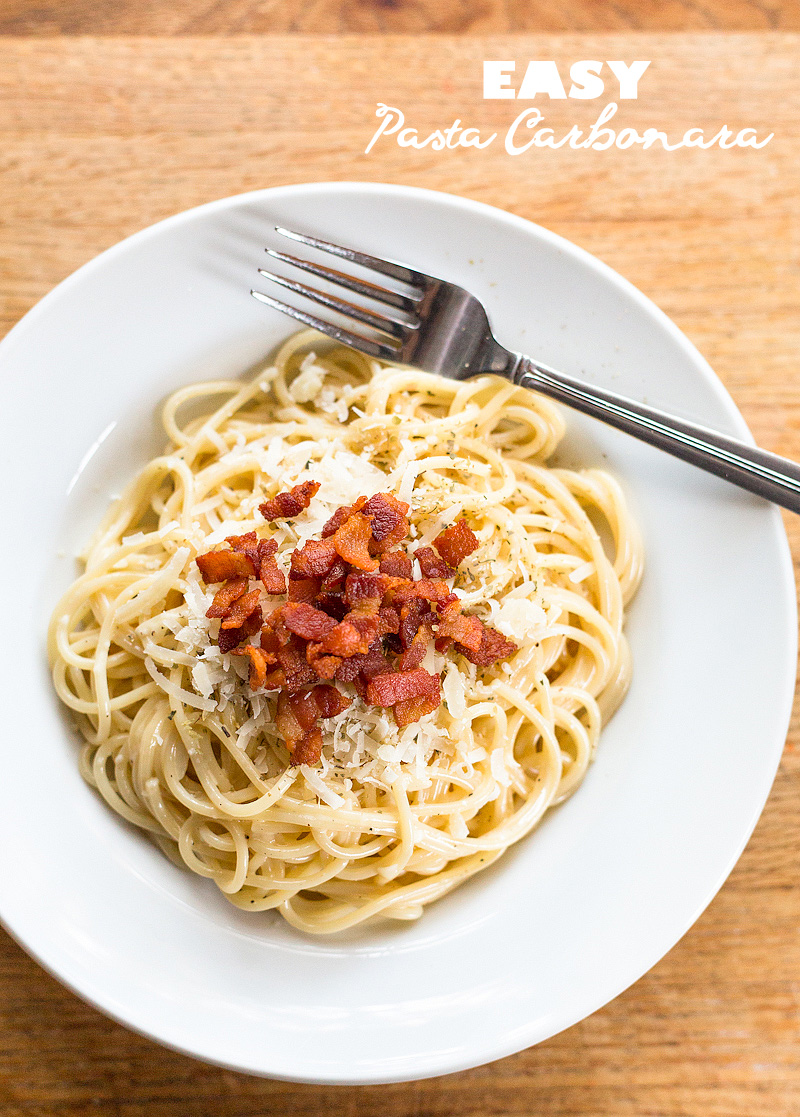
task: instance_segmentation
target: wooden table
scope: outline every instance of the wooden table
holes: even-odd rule
[[[790,35],[636,35],[628,32],[609,36],[180,38],[9,38],[0,40],[0,324],[5,331],[54,284],[103,248],[159,218],[216,197],[280,183],[343,178],[408,183],[456,192],[536,220],[600,256],[661,305],[713,363],[762,445],[800,460],[800,311],[797,198],[800,185],[799,39]],[[756,832],[726,886],[684,940],[641,981],[596,1015],[538,1047],[474,1071],[416,1084],[352,1089],[286,1085],[212,1068],[167,1051],[113,1023],[66,991],[5,937],[0,945],[0,1113],[5,1117],[85,1116],[178,1117],[274,1114],[343,1117],[498,1117],[502,1115],[612,1117],[783,1117],[800,1113],[800,737],[795,719],[776,784]],[[511,159],[498,142],[482,151],[417,151],[383,140],[366,156],[377,101],[398,105],[421,131],[461,120],[489,130],[503,128],[522,105],[481,99],[480,66],[482,59],[532,59],[653,59],[638,100],[621,103],[619,125],[684,129],[751,126],[775,138],[760,151],[542,151]],[[570,121],[589,123],[606,100],[546,102],[543,110],[561,135]],[[786,518],[796,558],[800,553],[800,522]]]

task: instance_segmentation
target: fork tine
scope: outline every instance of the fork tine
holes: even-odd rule
[[[411,269],[403,265],[335,244],[331,242],[296,232],[276,225],[275,230],[282,235],[305,245],[327,252],[415,287],[424,293],[428,278],[425,274]]]
[[[290,255],[266,247],[266,253],[273,258],[298,268],[368,298],[410,313],[414,312],[418,298],[407,296],[364,280],[358,279],[343,272]],[[401,321],[392,317],[392,320]]]
[[[348,345],[377,359],[389,361],[396,360],[400,351],[387,344],[381,344],[356,334],[258,291],[251,289],[250,294],[259,301],[329,336],[343,344]]]
[[[408,329],[414,328],[366,310],[340,298],[326,294],[298,281],[292,280],[263,269],[258,269],[259,274],[298,294],[310,299],[343,315],[359,321],[373,329],[400,340]]]

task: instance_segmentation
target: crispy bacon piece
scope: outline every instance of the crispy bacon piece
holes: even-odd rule
[[[436,580],[423,579],[393,589],[394,600],[401,603],[405,603],[415,598],[421,598],[430,602],[445,602],[453,596],[450,589],[445,582]]]
[[[232,550],[238,552],[246,554],[252,561],[257,572],[258,569],[258,540],[255,530],[242,535],[227,537],[226,542],[230,545]]]
[[[327,538],[332,535],[354,514],[360,511],[367,501],[367,496],[360,496],[353,505],[341,507],[335,511],[333,515],[322,528],[321,534],[322,538]]]
[[[348,607],[341,595],[332,593],[320,593],[317,597],[316,602],[317,606],[329,615],[340,621],[344,619],[348,612]]]
[[[268,522],[278,519],[289,519],[295,517],[309,506],[311,500],[320,488],[320,482],[307,481],[293,487],[291,490],[278,493],[273,499],[267,501],[259,506],[259,511]]]
[[[472,615],[461,615],[460,604],[457,600],[440,609],[437,636],[437,647],[440,640],[453,641],[473,653],[479,653],[482,646],[485,626],[478,618]]]
[[[420,628],[423,624],[430,628],[433,622],[433,615],[427,602],[422,598],[412,598],[401,607],[398,633],[402,649],[408,649]]]
[[[440,697],[428,696],[403,700],[395,704],[393,711],[396,723],[400,727],[418,721],[422,717],[434,711],[440,704]]]
[[[339,691],[334,685],[322,685],[315,688],[313,692],[319,711],[319,716],[325,719],[337,716],[351,705],[351,700]]]
[[[337,556],[328,572],[323,579],[321,589],[326,592],[332,592],[339,593],[344,587],[347,574],[347,565],[341,558]]]
[[[207,618],[220,618],[225,616],[230,606],[245,593],[248,585],[248,580],[243,578],[231,581],[221,588],[215,595],[211,605],[205,614]]]
[[[347,574],[345,584],[344,601],[352,607],[360,605],[368,601],[383,601],[389,579],[379,573],[360,573]]]
[[[306,649],[306,657],[309,664],[320,679],[329,680],[336,677],[338,669],[342,662],[341,657],[323,654],[321,643],[308,642]]]
[[[406,672],[411,671],[421,666],[426,654],[431,635],[429,628],[425,625],[421,625],[410,644],[400,657],[399,665],[399,672]]]
[[[307,603],[288,602],[284,607],[283,616],[284,623],[290,631],[307,640],[318,642],[322,640],[337,624],[336,620],[320,610]]]
[[[351,611],[345,619],[354,626],[360,635],[362,643],[362,647],[359,651],[366,651],[378,637],[381,626],[379,615],[376,610],[375,614],[361,615],[357,614],[356,611]]]
[[[271,633],[269,647],[284,647],[291,641],[292,635],[283,621],[283,615],[284,605],[280,605],[269,613],[264,619],[264,627],[262,631],[261,644],[262,648],[267,648],[266,633]]]
[[[383,707],[393,706],[398,702],[425,697],[438,700],[440,691],[440,680],[438,675],[433,675],[418,667],[414,671],[386,673],[377,676],[370,681],[367,690],[368,699],[371,704]]]
[[[338,679],[347,682],[354,682],[359,675],[363,675],[365,680],[369,680],[380,674],[390,673],[392,668],[382,649],[380,640],[376,640],[371,646],[366,654],[353,656],[348,659],[342,659],[336,675]]]
[[[371,642],[368,638],[368,634],[362,634],[356,626],[350,621],[346,619],[335,626],[323,639],[321,643],[321,652],[346,659],[358,654],[365,654]]]
[[[279,649],[276,655],[277,661],[284,673],[286,690],[291,694],[317,681],[316,673],[306,660],[304,644],[294,635],[289,643]]]
[[[301,547],[295,550],[291,557],[291,578],[324,578],[331,570],[337,558],[336,548],[332,540],[309,540]]]
[[[286,678],[282,668],[276,668],[267,674],[264,685],[264,689],[269,690],[279,690],[286,686]]]
[[[275,540],[258,540],[256,532],[252,531],[242,535],[227,537],[226,541],[231,547],[233,551],[247,556],[253,565],[255,576],[260,578],[267,592],[271,594],[280,594],[286,592],[285,576],[278,566],[274,556],[279,546]]]
[[[410,580],[412,577],[412,562],[410,557],[402,550],[389,551],[382,555],[379,565],[379,569],[381,573],[386,575]]]
[[[372,535],[376,542],[380,543],[386,541],[391,534],[398,543],[408,533],[408,523],[406,517],[410,506],[405,502],[399,500],[391,494],[379,493],[368,500],[361,509],[362,514],[370,518],[372,523]],[[402,526],[403,530],[400,536],[396,538],[397,529]]]
[[[506,638],[496,630],[479,622],[482,626],[482,639],[477,651],[457,642],[455,648],[469,660],[479,666],[490,666],[514,653],[517,649],[517,645]]]
[[[314,601],[320,591],[322,580],[319,578],[290,578],[288,586],[288,602],[305,602],[310,603]]]
[[[335,686],[323,684],[309,689],[305,689],[291,696],[282,691],[279,697],[276,724],[290,751],[292,766],[317,763],[321,754],[322,742],[321,733],[317,724],[318,719],[336,716],[349,706],[350,702]]]
[[[320,760],[323,743],[321,731],[318,727],[314,727],[297,743],[290,756],[290,766],[295,767],[302,765],[316,765]]]
[[[211,583],[255,576],[255,568],[251,559],[245,554],[233,551],[213,551],[197,556],[196,562],[201,572],[204,582]]]
[[[221,629],[235,629],[241,626],[256,610],[260,611],[259,601],[261,592],[257,589],[238,598],[230,607],[221,623]]]
[[[432,547],[420,547],[415,552],[415,557],[419,561],[421,574],[424,579],[445,579],[453,577],[456,571],[442,558],[436,554]]]
[[[399,632],[400,622],[400,614],[394,607],[388,606],[381,606],[379,609],[379,634],[382,636],[388,634],[395,634]]]
[[[440,555],[451,567],[456,568],[467,556],[475,551],[479,545],[479,541],[464,519],[461,519],[438,535],[433,541],[433,545]]]
[[[229,652],[245,639],[255,634],[261,626],[262,616],[261,608],[257,607],[247,618],[239,628],[220,628],[217,641],[219,648],[223,653]]]
[[[266,653],[251,644],[244,647],[234,649],[232,654],[246,656],[250,658],[250,667],[249,684],[252,690],[262,689],[266,684],[268,662]]]
[[[286,593],[286,580],[284,572],[279,568],[275,557],[278,547],[277,542],[273,539],[260,541],[257,548],[258,568],[259,576],[267,593],[273,595]]]
[[[279,637],[277,632],[272,628],[265,625],[261,630],[260,646],[267,656],[271,657],[269,661],[273,664],[277,662],[276,657],[277,652],[283,646],[283,642]],[[288,642],[288,633],[287,638],[286,642]]]
[[[369,544],[372,537],[372,531],[371,520],[359,512],[349,517],[342,526],[338,528],[330,540],[339,556],[347,563],[360,569],[369,572],[378,570],[379,563],[369,555]]]

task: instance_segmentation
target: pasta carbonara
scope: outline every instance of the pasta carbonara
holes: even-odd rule
[[[114,503],[82,558],[86,568],[58,605],[52,618],[49,647],[56,692],[74,712],[84,741],[80,761],[83,776],[121,816],[148,832],[172,859],[214,882],[235,905],[250,911],[273,909],[305,933],[335,932],[373,918],[416,919],[425,906],[496,860],[581,783],[603,726],[627,691],[630,667],[622,611],[642,572],[638,535],[616,480],[600,470],[573,471],[546,466],[564,430],[558,410],[540,397],[487,374],[462,383],[375,362],[306,330],[290,339],[251,382],[223,381],[191,385],[171,395],[162,412],[168,448],[146,466]],[[502,636],[512,653],[487,666],[431,640],[419,669],[441,681],[439,706],[407,724],[348,682],[336,682],[347,708],[320,720],[321,752],[316,763],[293,763],[276,720],[276,693],[255,682],[244,646],[259,644],[253,633],[236,653],[220,648],[220,621],[207,617],[219,588],[204,581],[197,557],[249,532],[270,540],[276,570],[289,573],[290,556],[320,534],[338,509],[383,492],[409,505],[406,550],[419,580],[418,554],[460,520],[474,533],[475,548],[445,582],[455,609]],[[258,508],[277,494],[312,480],[317,489],[299,514],[266,523]],[[264,587],[245,574],[237,590],[242,596]]]

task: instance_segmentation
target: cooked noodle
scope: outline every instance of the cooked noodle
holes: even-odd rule
[[[76,714],[82,737],[81,772],[120,815],[146,830],[173,859],[215,882],[234,904],[248,910],[276,909],[293,926],[312,933],[334,932],[377,916],[414,920],[426,905],[493,862],[581,783],[605,723],[627,690],[630,669],[622,609],[635,590],[642,570],[638,536],[616,481],[600,470],[570,471],[545,465],[564,431],[559,413],[546,400],[487,375],[459,383],[399,367],[384,367],[306,331],[293,337],[251,382],[223,381],[184,387],[168,400],[162,413],[169,444],[164,454],[148,463],[110,510],[85,555],[85,571],[55,609],[49,639],[56,692]],[[345,712],[322,723],[324,746],[320,765],[292,767],[274,723],[275,696],[249,690],[246,658],[223,654],[211,640],[205,613],[214,594],[201,580],[194,557],[234,533],[265,528],[257,505],[281,490],[307,478],[322,482],[319,494],[295,521],[274,523],[279,562],[320,529],[332,510],[363,495],[389,491],[411,504],[412,545],[426,544],[463,514],[481,542],[454,580],[464,606],[520,646],[511,659],[487,668],[429,649],[425,667],[442,673],[443,704],[422,720],[398,730],[391,713],[355,699]],[[597,527],[613,540],[608,558]]]

